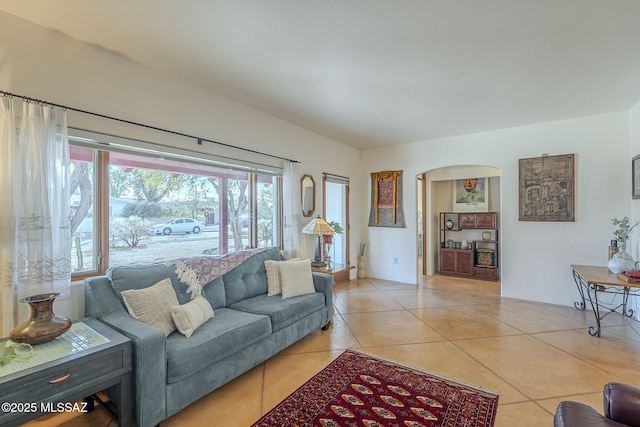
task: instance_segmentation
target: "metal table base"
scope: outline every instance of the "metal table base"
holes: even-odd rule
[[[640,283],[628,283],[618,278],[617,275],[609,271],[607,267],[572,265],[574,280],[578,289],[580,297],[580,301],[574,302],[574,307],[579,310],[584,311],[587,307],[587,300],[593,311],[596,322],[596,326],[590,326],[588,331],[590,335],[600,337],[601,335],[601,321],[610,314],[615,312],[619,312],[624,316],[629,317],[633,317],[633,310],[628,307],[629,296],[635,296],[640,294]],[[603,301],[599,296],[601,294],[621,295],[622,299],[616,303],[615,298],[610,302]]]

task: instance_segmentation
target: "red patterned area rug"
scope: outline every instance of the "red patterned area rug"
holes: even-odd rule
[[[330,364],[260,419],[251,427],[317,427],[490,427],[494,425],[498,399],[497,394],[442,377],[351,350],[347,350]]]

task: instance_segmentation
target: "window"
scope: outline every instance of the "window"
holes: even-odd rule
[[[323,201],[324,211],[323,215],[326,221],[339,225],[338,229],[342,229],[342,233],[336,233],[332,238],[332,253],[328,255],[331,256],[336,265],[335,269],[339,269],[350,265],[349,248],[349,178],[327,173],[323,173]]]
[[[280,246],[278,206],[281,195],[278,175],[272,171],[258,171],[231,164],[222,165],[198,158],[155,151],[108,145],[92,139],[70,136],[71,149],[72,213],[73,248],[72,261],[75,274],[87,275],[103,273],[107,267],[140,263],[160,262],[178,258],[201,255],[219,255],[252,247]]]
[[[258,176],[257,191],[256,190],[257,202],[257,220],[256,224],[257,228],[257,247],[270,247],[274,246],[274,242],[278,241],[277,231],[279,230],[277,218],[278,209],[275,200],[274,194],[279,188],[275,177],[262,176]]]
[[[95,212],[93,195],[96,193],[95,186],[94,165],[96,161],[94,150],[87,148],[75,146],[71,146],[70,150],[71,166],[70,164],[71,210],[72,253],[71,254],[73,272],[98,271],[98,259],[96,255],[100,252],[96,246],[96,223],[94,216]]]

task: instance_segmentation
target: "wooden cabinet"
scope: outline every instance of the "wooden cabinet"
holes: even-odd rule
[[[459,276],[465,276],[469,277],[473,276],[474,269],[473,264],[473,251],[468,249],[465,250],[461,249],[450,249],[442,248],[440,252],[440,273]]]
[[[490,212],[488,213],[461,213],[457,214],[459,227],[461,229],[496,229],[496,212]]]
[[[439,220],[440,234],[440,247],[439,256],[440,274],[489,280],[498,280],[499,241],[498,237],[497,212],[467,213],[441,212]]]

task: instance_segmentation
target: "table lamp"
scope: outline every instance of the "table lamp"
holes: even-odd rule
[[[322,258],[322,236],[327,235],[332,235],[335,233],[332,227],[322,218],[319,215],[306,225],[301,231],[305,234],[309,234],[316,235],[315,260],[311,263],[311,267],[318,268],[326,266],[326,264]]]

